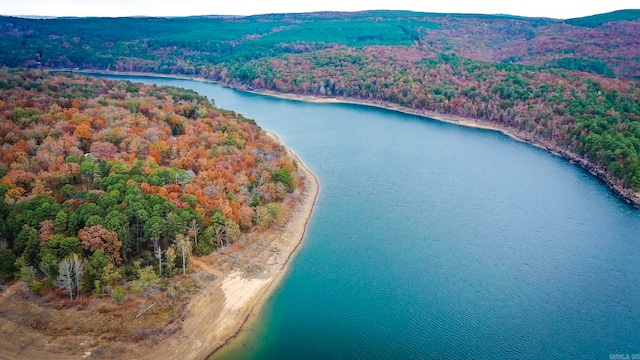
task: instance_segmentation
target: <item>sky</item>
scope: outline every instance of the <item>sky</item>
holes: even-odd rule
[[[426,12],[461,13],[506,14],[533,17],[545,17],[563,19],[586,16],[623,9],[640,9],[640,0],[463,0],[366,0],[327,0],[315,1],[293,0],[112,0],[0,0],[0,14],[5,15],[74,16],[93,16],[110,17],[133,16],[179,16],[202,15],[245,15],[321,11],[330,11],[389,10],[408,10]]]

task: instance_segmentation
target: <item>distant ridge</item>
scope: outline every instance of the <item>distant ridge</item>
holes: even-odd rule
[[[272,13],[251,15],[244,17],[248,19],[264,19],[275,20],[299,18],[308,19],[341,19],[347,16],[353,19],[369,19],[378,17],[383,19],[398,18],[420,19],[437,18],[446,18],[489,19],[507,19],[529,21],[555,21],[560,22],[563,20],[544,17],[531,17],[507,14],[458,13],[423,12],[407,10],[362,10],[360,11],[323,11],[295,13]]]
[[[571,25],[595,28],[600,26],[605,23],[609,22],[620,21],[631,21],[635,20],[640,19],[640,9],[629,9],[625,10],[619,10],[607,13],[588,16],[584,17],[569,19],[565,20],[565,22]]]
[[[563,20],[547,17],[525,16],[506,14],[457,13],[424,12],[407,10],[377,10],[346,11],[323,11],[292,13],[270,13],[250,15],[221,15],[213,14],[182,16],[153,16],[141,15],[119,16],[58,16],[36,15],[6,15],[0,14],[0,17],[11,17],[36,20],[96,18],[165,18],[178,19],[182,18],[203,19],[229,19],[236,18],[259,19],[278,19],[294,17],[313,18],[341,18],[347,15],[355,18],[364,17],[368,18],[377,16],[382,18],[399,17],[419,18],[432,17],[478,18],[483,19],[504,19],[562,21],[571,25],[595,28],[607,22],[622,21],[631,21],[640,19],[640,9],[627,9]]]
[[[1,16],[14,17],[19,18],[36,20],[40,20],[44,19],[45,20],[55,19],[58,17],[54,16],[49,16],[31,15],[3,15]]]

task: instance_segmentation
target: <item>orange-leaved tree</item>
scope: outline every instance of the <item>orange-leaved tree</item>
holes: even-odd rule
[[[90,142],[92,135],[91,128],[88,124],[84,123],[80,125],[74,130],[74,131],[73,135],[79,139],[81,141],[83,149],[86,153],[89,150],[90,146]]]
[[[116,266],[121,264],[120,250],[122,243],[118,238],[117,233],[109,231],[101,225],[95,225],[90,227],[79,230],[78,237],[81,241],[84,248],[94,253],[97,250],[102,250],[105,254],[109,255],[112,261]]]

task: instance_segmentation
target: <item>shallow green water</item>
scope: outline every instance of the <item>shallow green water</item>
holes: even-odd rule
[[[545,358],[585,358],[608,359],[611,354],[640,354],[640,213],[618,200],[603,184],[584,171],[548,153],[495,132],[465,128],[426,119],[363,106],[302,103],[237,92],[216,85],[176,80],[152,79],[159,83],[189,87],[215,100],[216,105],[242,113],[281,138],[282,142],[296,152],[317,176],[322,188],[302,248],[290,266],[290,272],[242,339],[220,353],[223,358],[272,359],[477,358],[486,359]]]

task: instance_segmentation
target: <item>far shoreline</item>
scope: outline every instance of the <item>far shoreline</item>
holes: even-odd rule
[[[282,93],[270,90],[257,90],[244,86],[235,86],[200,77],[181,75],[172,75],[143,72],[123,72],[107,70],[73,69],[50,69],[54,71],[68,71],[81,74],[93,74],[148,77],[155,77],[182,80],[187,80],[217,84],[221,86],[239,91],[288,100],[316,103],[349,104],[373,107],[418,116],[461,126],[499,132],[515,140],[526,143],[558,156],[587,171],[605,184],[618,198],[634,208],[640,208],[640,193],[624,187],[606,171],[606,169],[572,152],[561,149],[549,143],[544,143],[528,138],[527,133],[519,133],[510,128],[498,126],[496,124],[476,119],[438,113],[433,111],[412,109],[384,101],[355,99],[343,97],[327,97],[323,96]]]

